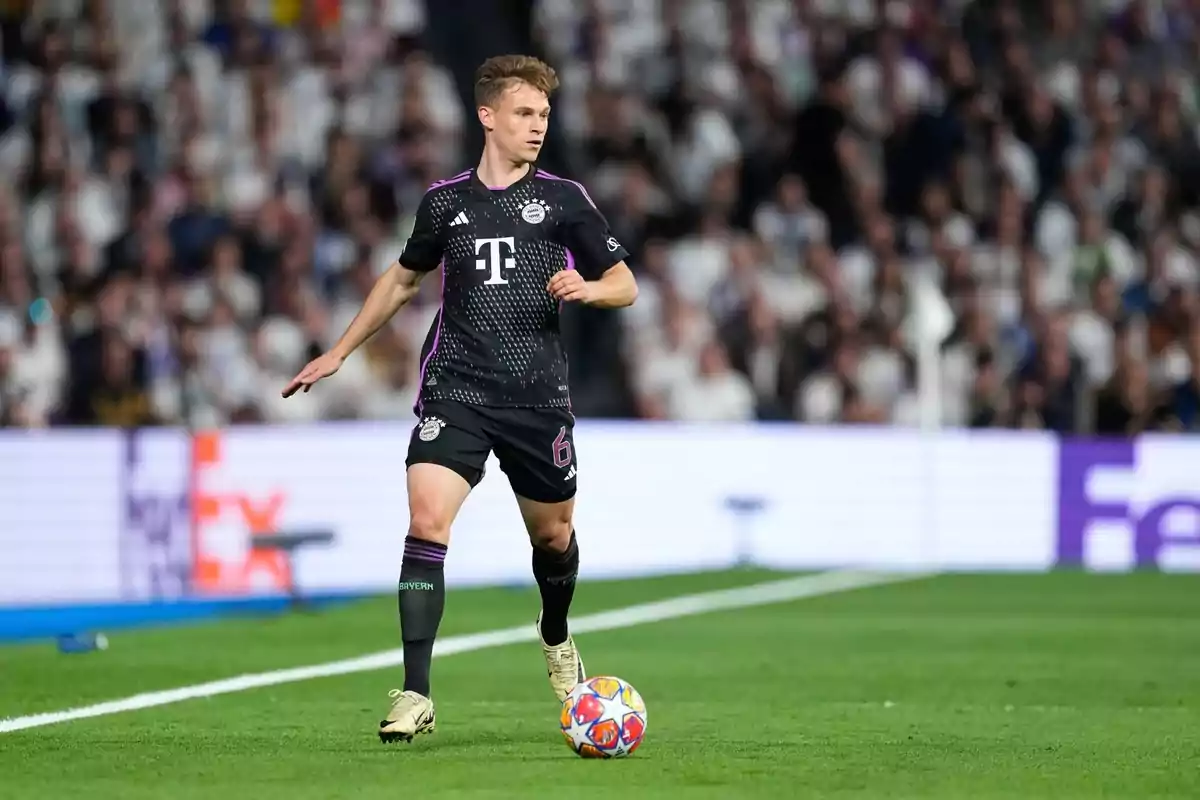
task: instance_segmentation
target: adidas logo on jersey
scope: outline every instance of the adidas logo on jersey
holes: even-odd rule
[[[460,211],[455,218],[451,221],[450,226],[452,227],[466,224],[470,221],[464,211]]]
[[[577,473],[576,465],[572,465],[570,469],[564,478],[564,481],[568,481],[575,477]]]

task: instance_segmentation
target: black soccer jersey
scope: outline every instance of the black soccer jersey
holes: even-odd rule
[[[612,236],[606,221],[581,185],[531,167],[528,174],[505,190],[486,187],[473,170],[432,185],[420,203],[412,233],[399,260],[403,267],[419,272],[443,268],[442,304],[422,349],[419,401],[450,400],[488,406],[565,407],[570,406],[566,357],[560,334],[560,305],[546,289],[551,276],[564,269],[578,269],[585,279],[594,280],[629,254]]]

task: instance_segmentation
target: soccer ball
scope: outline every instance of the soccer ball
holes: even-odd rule
[[[610,676],[591,677],[578,684],[563,701],[560,719],[561,731],[569,747],[583,758],[621,758],[632,754],[642,742],[647,724],[647,711],[641,696],[633,686],[622,679]]]

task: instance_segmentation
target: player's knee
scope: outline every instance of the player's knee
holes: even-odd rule
[[[413,509],[411,514],[408,535],[415,538],[445,544],[449,543],[450,523],[449,514],[442,514],[431,508],[418,506]]]
[[[569,548],[573,527],[572,519],[568,516],[564,518],[558,517],[538,521],[530,527],[529,533],[534,546],[544,550],[559,553],[565,552]]]

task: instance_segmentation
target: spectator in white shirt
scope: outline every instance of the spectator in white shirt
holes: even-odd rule
[[[695,422],[733,422],[754,420],[756,411],[754,391],[748,379],[731,368],[723,346],[714,340],[705,345],[700,354],[698,374],[680,385],[672,393],[669,400],[671,417],[677,420]]]

